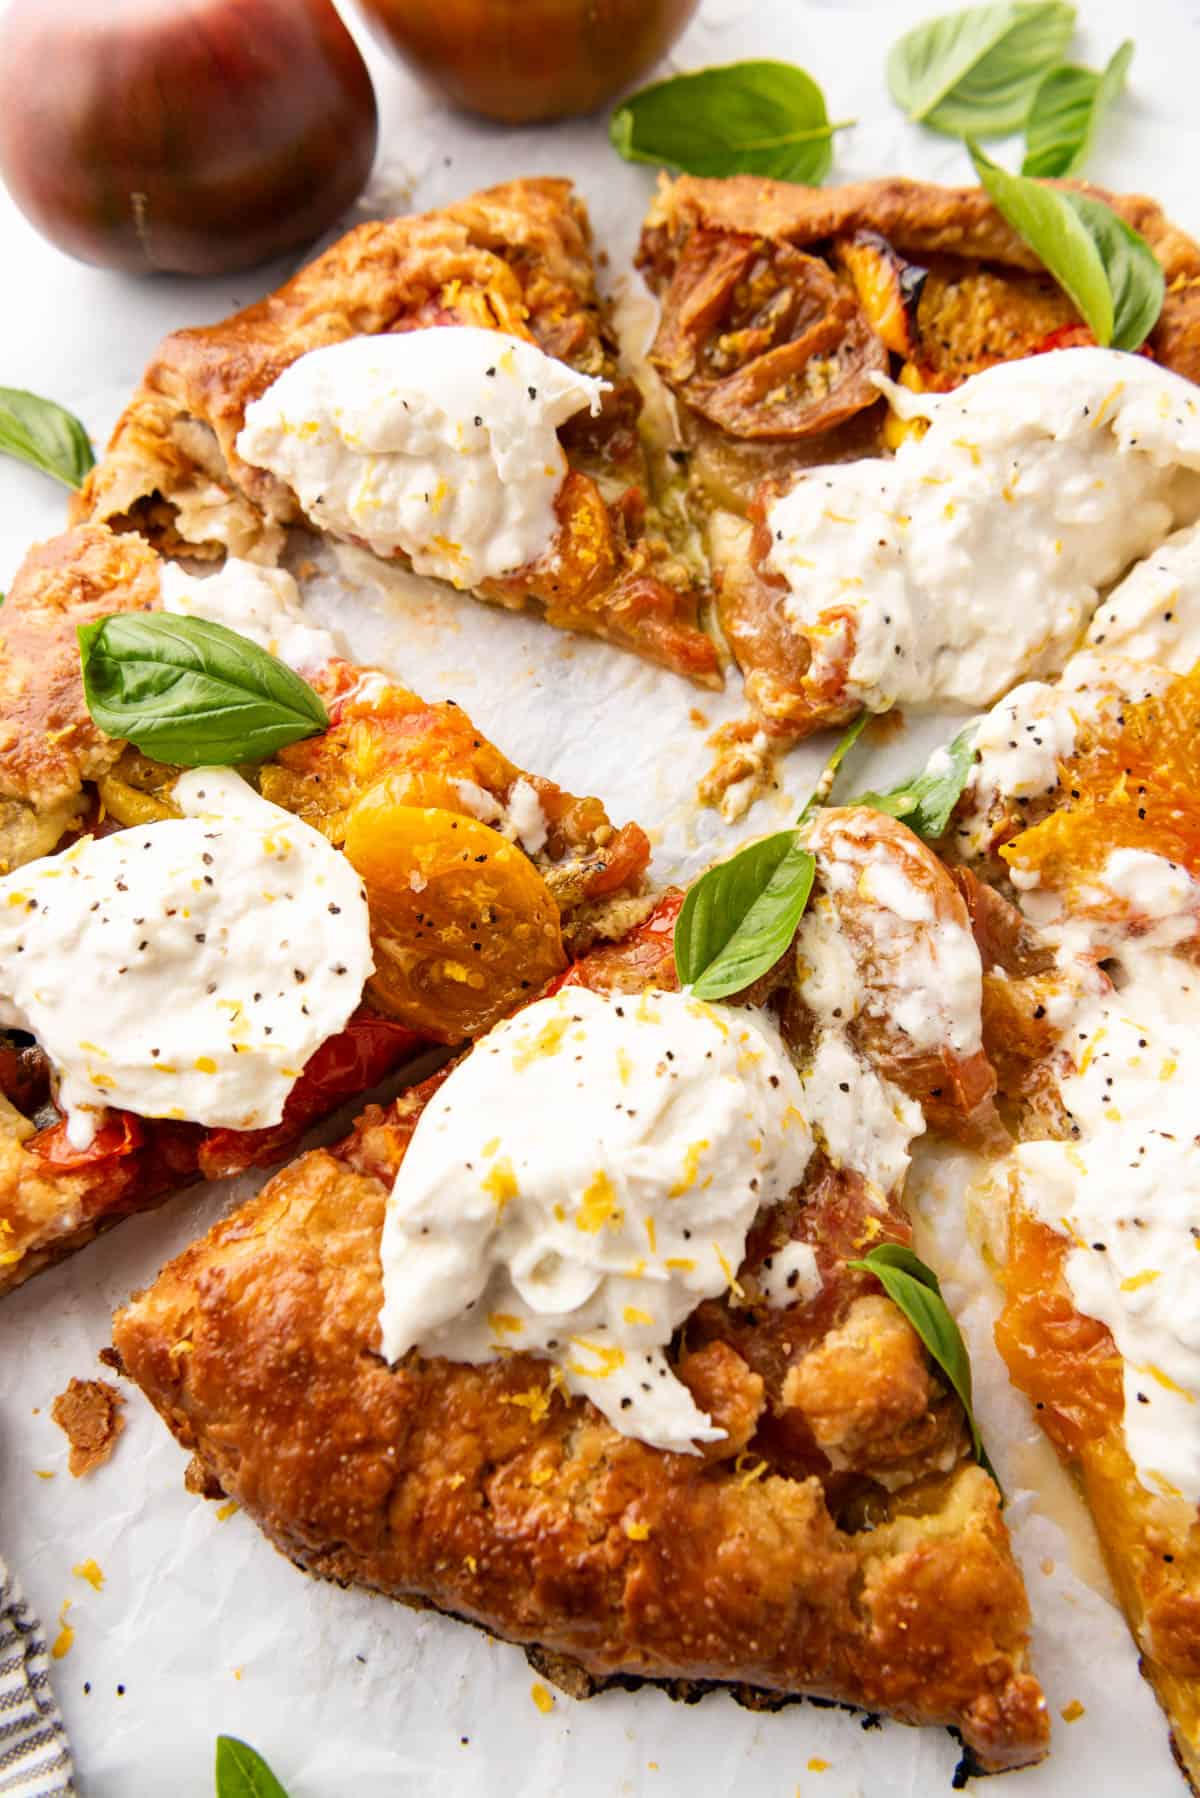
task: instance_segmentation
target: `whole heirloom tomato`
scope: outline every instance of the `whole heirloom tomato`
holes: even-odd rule
[[[398,53],[435,91],[458,106],[504,123],[537,122],[592,112],[646,72],[674,43],[695,11],[698,0],[358,0],[379,42]]]
[[[19,207],[46,238],[81,260],[133,271],[164,270],[208,276],[240,269],[311,242],[345,210],[364,187],[374,156],[377,133],[376,97],[363,59],[330,0],[12,0],[0,17],[0,171]]]

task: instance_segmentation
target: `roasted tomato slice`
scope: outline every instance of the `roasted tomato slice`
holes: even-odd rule
[[[369,899],[376,970],[366,990],[373,1007],[440,1042],[453,1043],[478,1034],[540,988],[564,966],[559,909],[544,880],[521,850],[477,820],[436,808],[406,804],[407,784],[386,776],[352,807],[346,822],[345,853],[364,879]]]
[[[829,430],[880,399],[869,374],[888,369],[887,351],[862,312],[852,283],[822,260],[787,245],[700,228],[692,233],[664,297],[662,321],[650,358],[687,403],[733,437],[749,439],[798,439]]]
[[[200,1168],[206,1178],[225,1177],[253,1166],[268,1166],[281,1159],[308,1127],[347,1100],[365,1093],[421,1048],[423,1036],[398,1022],[378,1015],[363,1007],[349,1020],[344,1029],[323,1043],[310,1058],[287,1098],[280,1124],[255,1131],[209,1130],[200,1148]]]
[[[98,1163],[119,1160],[141,1148],[144,1138],[144,1129],[140,1120],[129,1112],[110,1112],[87,1147],[78,1149],[69,1140],[65,1118],[29,1139],[25,1148],[61,1170],[76,1170],[93,1167]]]

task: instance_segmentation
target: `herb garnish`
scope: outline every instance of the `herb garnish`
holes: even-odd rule
[[[724,177],[747,173],[818,185],[828,172],[832,159],[831,136],[855,121],[829,122],[823,91],[806,72],[791,64],[757,59],[704,69],[652,84],[629,97],[614,111],[610,123],[610,141],[624,159],[666,166],[700,176]]]
[[[967,141],[976,172],[1001,213],[1037,255],[1067,293],[1101,346],[1133,351],[1141,345],[1158,320],[1165,295],[1164,273],[1147,242],[1109,207],[1093,196],[1047,186],[1026,176],[1010,174],[989,159],[975,143]]]
[[[72,490],[78,489],[95,460],[87,433],[78,419],[55,403],[23,390],[0,387],[0,452],[26,463],[53,477]]]
[[[848,801],[848,805],[869,807],[903,821],[918,835],[927,840],[935,840],[943,835],[955,806],[967,782],[973,762],[977,723],[971,722],[947,746],[934,752],[922,772],[884,793],[866,792]]]
[[[248,1744],[238,1738],[222,1735],[217,1738],[215,1764],[215,1798],[288,1798],[288,1794],[260,1754]]]
[[[1101,73],[1069,63],[1052,69],[1038,85],[1026,126],[1026,152],[1020,172],[1026,176],[1047,178],[1071,176],[1081,168],[1089,153],[1097,123],[1122,89],[1135,50],[1132,39],[1122,43]]]
[[[888,56],[887,77],[892,96],[911,119],[950,136],[1003,137],[1023,128],[1040,81],[1063,57],[1075,28],[1075,7],[1055,0],[1019,3],[975,6],[923,22],[901,37]]]
[[[674,937],[675,962],[681,984],[691,987],[698,999],[715,1000],[743,990],[775,964],[788,948],[808,901],[815,872],[815,858],[802,845],[799,831],[793,827],[746,846],[731,858],[709,869],[688,891],[676,923]]]
[[[963,1406],[976,1458],[1001,1491],[999,1479],[988,1457],[974,1416],[970,1359],[959,1327],[945,1303],[937,1275],[910,1248],[889,1242],[871,1250],[865,1257],[845,1264],[874,1275],[909,1322],[938,1366],[942,1369]]]
[[[85,697],[92,719],[110,736],[125,738],[154,759],[183,766],[230,765],[268,757],[280,748],[329,728],[324,704],[310,686],[269,652],[221,624],[188,617],[149,612],[113,614],[78,629]]]

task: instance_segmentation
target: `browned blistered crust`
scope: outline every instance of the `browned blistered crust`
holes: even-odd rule
[[[248,407],[302,354],[346,339],[431,326],[475,325],[533,339],[546,353],[614,383],[598,419],[573,419],[561,435],[572,469],[558,502],[560,531],[550,552],[517,574],[486,583],[479,595],[513,610],[535,603],[552,623],[606,637],[705,684],[720,685],[717,651],[698,625],[699,590],[647,515],[646,471],[636,426],[639,404],[635,387],[616,373],[615,346],[596,292],[585,210],[566,180],[516,180],[430,214],[361,224],[267,298],[214,325],[176,332],[164,341],[74,505],[75,515],[142,532],[165,554],[218,559],[226,553],[272,560],[282,547],[284,526],[304,522],[295,494],[275,477],[242,461],[235,446]]]
[[[982,187],[950,187],[900,177],[827,188],[813,188],[746,175],[721,181],[685,176],[663,186],[647,221],[640,259],[659,282],[676,262],[681,247],[694,229],[761,238],[807,249],[861,231],[877,232],[895,249],[912,258],[951,257],[1027,272],[1042,272],[1040,260],[1003,218]],[[1117,195],[1086,182],[1050,182],[1098,197],[1146,239],[1164,268],[1168,289],[1162,315],[1149,343],[1158,359],[1190,379],[1200,380],[1200,246],[1167,218],[1155,200],[1139,195]]]
[[[106,736],[93,724],[83,698],[76,628],[111,612],[154,609],[159,603],[158,558],[138,537],[118,538],[97,526],[82,525],[35,548],[27,555],[9,590],[0,619],[0,861],[5,871],[52,849],[83,808],[83,783],[103,776],[119,757],[124,744]]]
[[[64,1391],[55,1397],[51,1409],[52,1420],[66,1433],[70,1445],[69,1470],[74,1478],[86,1475],[109,1459],[125,1424],[122,1412],[125,1402],[124,1395],[109,1382],[97,1379],[83,1380],[73,1377]]]
[[[809,1693],[958,1729],[979,1764],[996,1769],[1038,1759],[1049,1734],[1044,1701],[1026,1662],[1028,1609],[991,1480],[971,1461],[961,1412],[908,1325],[867,1275],[846,1266],[871,1240],[908,1240],[904,1214],[817,1154],[801,1191],[758,1221],[734,1287],[693,1314],[675,1350],[678,1373],[728,1434],[698,1457],[667,1454],[620,1435],[586,1401],[569,1398],[538,1360],[517,1356],[483,1368],[411,1356],[390,1369],[379,1354],[380,1238],[387,1193],[433,1083],[362,1119],[343,1145],[304,1157],[171,1265],[115,1319],[116,1351],[194,1459],[191,1489],[232,1494],[287,1556],[311,1572],[440,1608],[536,1650],[539,1663],[579,1689],[614,1677],[733,1682],[781,1694]],[[677,899],[630,938],[578,966],[573,981],[632,990],[661,976]],[[776,1311],[762,1306],[757,1274],[790,1237],[810,1241],[825,1279],[816,1299]]]

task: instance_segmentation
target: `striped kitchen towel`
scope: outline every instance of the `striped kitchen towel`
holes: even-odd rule
[[[51,1688],[45,1638],[40,1624],[32,1614],[18,1584],[0,1557],[0,1795],[4,1798],[76,1798],[72,1758],[63,1722]]]

